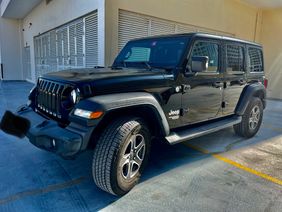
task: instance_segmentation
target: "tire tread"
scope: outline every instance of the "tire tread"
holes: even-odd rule
[[[94,150],[92,168],[92,172],[94,181],[99,188],[114,195],[118,195],[112,187],[111,180],[111,171],[113,163],[117,160],[118,155],[118,151],[122,142],[126,136],[130,133],[132,128],[140,123],[131,118],[122,118],[116,120],[105,129],[98,141],[95,149]]]

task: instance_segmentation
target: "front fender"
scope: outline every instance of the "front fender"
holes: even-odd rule
[[[114,110],[128,108],[138,106],[144,106],[148,107],[153,111],[157,118],[160,124],[162,133],[166,136],[170,133],[169,129],[169,125],[162,108],[159,103],[154,96],[148,93],[142,92],[135,92],[131,93],[125,93],[111,94],[92,97],[81,101],[77,104],[73,110],[70,115],[70,121],[79,122],[87,125],[88,126],[93,126],[98,125],[103,118],[92,120],[88,120],[78,117],[74,115],[74,110],[78,108],[90,111],[104,111],[104,115]]]

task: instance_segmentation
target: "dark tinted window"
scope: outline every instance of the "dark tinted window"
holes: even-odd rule
[[[250,47],[249,49],[248,47],[248,55],[250,70],[250,72],[263,72],[263,66],[262,51],[259,49]]]
[[[178,65],[183,55],[187,45],[189,38],[185,37],[169,37],[165,38],[156,38],[140,40],[131,41],[127,43],[118,56],[115,61],[113,66],[124,67],[138,67],[142,66],[147,67],[148,65],[152,67],[174,67]]]
[[[195,43],[193,47],[192,54],[190,57],[189,62],[189,68],[191,71],[192,57],[195,56],[207,56],[209,59],[209,64],[208,71],[214,72],[218,71],[218,65],[219,61],[218,48],[219,50],[218,44],[210,42],[200,41],[199,41]]]
[[[240,46],[232,45],[227,45],[227,71],[244,71],[244,48]]]

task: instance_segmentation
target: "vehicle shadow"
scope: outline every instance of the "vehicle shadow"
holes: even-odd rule
[[[91,171],[92,151],[88,151],[81,154],[76,160],[72,161],[66,161],[62,159],[57,159],[58,164],[59,163],[72,179],[76,179],[80,176],[84,176],[85,180],[80,184],[75,186],[78,192],[79,192],[83,199],[89,210],[94,211],[104,208],[107,206],[123,197],[117,197],[107,193],[97,188],[94,183],[92,179]],[[146,168],[141,178],[140,183],[143,183],[152,178],[169,171],[175,168],[209,157],[209,156],[187,147],[182,144],[171,146],[163,142],[157,141],[152,146],[150,158]]]
[[[265,141],[266,137],[268,138],[277,136],[279,134],[268,134],[264,136],[263,132],[260,133],[252,139],[244,139],[234,134],[232,127],[212,134],[186,142],[193,146],[199,146],[209,151],[211,153],[205,154],[200,152],[183,144],[184,143],[171,146],[163,142],[158,141],[153,143],[149,163],[141,179],[141,184],[145,183],[152,178],[156,177],[167,172],[173,171],[173,169],[180,167],[184,165],[186,166],[205,159],[211,156],[211,154],[218,153],[222,153],[236,149],[249,147]],[[92,152],[89,151],[82,154],[77,160],[73,161],[71,166],[65,165],[70,162],[60,160],[60,163],[63,163],[67,172],[72,172],[73,168],[70,167],[73,166],[80,167],[80,173],[87,177],[87,182],[85,182],[89,190],[89,196],[83,200],[87,203],[87,207],[91,210],[99,210],[118,200],[123,197],[118,198],[100,190],[93,184],[91,173],[91,168]],[[142,185],[137,188],[142,190]],[[81,185],[79,185],[77,189],[80,189]],[[83,168],[80,164],[84,164]]]

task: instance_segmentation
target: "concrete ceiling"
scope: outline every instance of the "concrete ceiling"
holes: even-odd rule
[[[277,8],[282,7],[282,0],[241,0],[247,3],[255,6],[261,8]]]
[[[21,19],[25,17],[33,8],[39,4],[42,0],[10,0],[6,6],[2,12],[3,13],[2,16],[6,18]],[[1,3],[2,0],[0,0]]]

